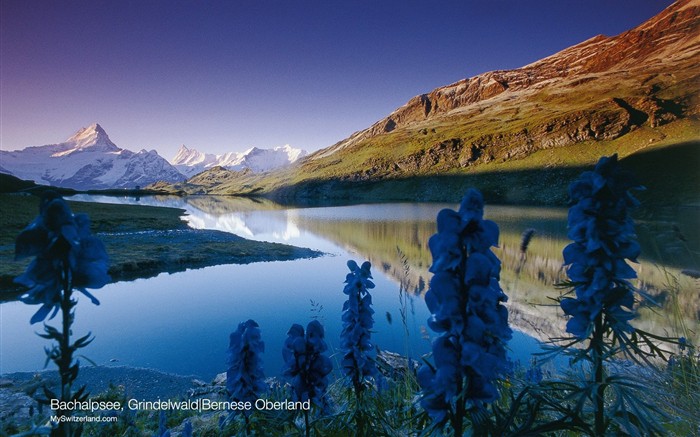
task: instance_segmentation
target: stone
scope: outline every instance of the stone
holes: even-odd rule
[[[225,372],[216,375],[212,382],[212,385],[220,385],[224,386],[226,385],[227,377]]]
[[[392,379],[398,379],[404,377],[408,371],[409,372],[415,375],[418,369],[418,362],[412,359],[410,360],[404,356],[394,352],[380,350],[377,355],[376,361],[379,371],[385,376]]]
[[[197,387],[203,387],[207,386],[207,383],[199,379],[193,379],[192,382],[193,385]]]

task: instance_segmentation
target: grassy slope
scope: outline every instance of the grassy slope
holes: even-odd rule
[[[469,187],[479,188],[490,203],[545,205],[565,205],[567,201],[567,186],[580,172],[590,168],[602,156],[617,153],[629,169],[635,173],[648,190],[638,196],[648,204],[700,204],[700,143],[698,139],[698,124],[688,119],[655,128],[643,127],[614,140],[585,142],[565,147],[540,150],[522,159],[487,163],[465,170],[457,169],[436,174],[389,178],[379,181],[356,181],[351,183],[335,181],[302,181],[296,191],[321,200],[325,197],[340,198],[350,201],[384,201],[388,200],[431,201],[452,201]]]
[[[534,159],[506,158],[507,149],[516,145],[517,135],[526,131],[531,132],[557,119],[564,119],[587,111],[588,117],[599,116],[619,109],[610,100],[621,97],[630,102],[643,98],[652,86],[661,90],[655,94],[658,98],[687,100],[690,106],[697,105],[697,96],[692,96],[691,91],[697,88],[698,73],[692,70],[680,71],[677,76],[617,73],[590,75],[594,80],[582,83],[578,79],[573,84],[563,80],[538,89],[502,94],[493,99],[455,111],[448,116],[436,119],[429,119],[386,134],[367,139],[340,156],[331,156],[319,168],[321,178],[332,178],[349,173],[371,161],[380,149],[385,160],[391,162],[426,148],[432,144],[452,138],[464,139],[465,143],[487,136],[514,138],[511,143],[500,147],[504,150],[488,150],[498,158],[493,162],[466,169],[466,172],[499,170],[503,172],[525,168],[534,169],[549,166],[568,166],[593,162],[608,149],[618,150],[621,156],[646,148],[650,141],[666,139],[677,142],[700,137],[700,126],[697,122],[681,123],[682,127],[651,128],[643,124],[643,134],[606,141],[594,141],[545,150],[551,152]],[[435,169],[420,170],[418,175],[435,175]],[[454,169],[458,173],[464,173],[463,169]]]
[[[451,201],[469,186],[481,189],[489,203],[544,205],[565,205],[567,201],[566,186],[582,171],[591,168],[600,156],[617,153],[648,189],[638,196],[648,204],[675,205],[700,204],[700,175],[697,170],[700,166],[700,125],[692,120],[681,120],[657,128],[642,127],[614,140],[584,142],[564,147],[540,150],[521,159],[487,163],[464,169],[454,169],[437,173],[406,176],[396,175],[379,180],[349,181],[335,175],[319,175],[308,169],[288,170],[279,174],[265,175],[212,185],[205,191],[211,194],[251,194],[269,196],[284,203],[320,204],[395,201]]]

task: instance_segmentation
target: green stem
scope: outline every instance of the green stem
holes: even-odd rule
[[[357,390],[356,395],[357,404],[356,407],[356,413],[357,435],[362,436],[366,435],[365,432],[365,422],[364,411],[362,405],[361,392]]]
[[[595,433],[598,437],[604,435],[605,431],[604,397],[605,387],[604,383],[603,350],[603,314],[601,313],[596,317],[592,343],[593,357],[593,362],[595,374],[595,381],[596,387],[594,399],[595,409]]]
[[[357,417],[358,435],[363,435],[364,427],[364,421],[361,397],[362,399],[363,385],[363,377],[361,369],[353,354],[354,373],[353,376],[353,384],[356,398],[358,415]],[[358,311],[361,307],[361,302],[360,291],[358,290],[355,295]],[[359,349],[359,344],[357,346]]]
[[[72,397],[72,383],[73,379],[71,374],[72,352],[70,345],[71,323],[72,325],[71,314],[72,305],[71,296],[72,289],[71,278],[71,272],[67,260],[63,260],[63,291],[61,299],[62,331],[62,335],[59,342],[60,356],[57,363],[61,380],[61,399],[64,403],[70,401]],[[58,428],[63,431],[62,434],[68,437],[73,435],[72,427],[70,422],[62,422]],[[59,415],[64,416],[72,416],[72,410],[59,410]]]
[[[309,413],[306,409],[304,412],[305,426],[305,433],[306,437],[309,437],[310,435],[309,422]]]

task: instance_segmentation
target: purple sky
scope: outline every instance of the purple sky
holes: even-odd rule
[[[272,147],[287,144],[312,151],[330,145],[386,116],[413,96],[489,70],[517,68],[598,34],[616,35],[643,22],[669,5],[669,0],[607,0],[353,1],[154,1],[52,1],[0,0],[0,149],[9,150],[63,141],[78,129],[98,121],[118,146],[134,150],[154,148],[170,159],[180,144],[208,152],[241,151],[251,146]]]

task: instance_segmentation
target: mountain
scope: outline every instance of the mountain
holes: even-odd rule
[[[170,161],[171,164],[180,170],[181,173],[190,176],[196,173],[188,174],[196,169],[203,168],[211,165],[217,161],[217,156],[213,154],[206,154],[193,149],[188,149],[185,145],[181,145],[176,154]]]
[[[592,164],[602,155],[618,153],[622,159],[648,150],[655,152],[643,155],[645,160],[681,143],[684,148],[673,155],[692,157],[690,161],[678,162],[646,176],[656,179],[642,182],[652,189],[657,182],[668,188],[677,175],[694,182],[697,178],[700,104],[700,0],[683,0],[675,3],[641,25],[614,37],[599,35],[519,69],[486,72],[417,96],[373,125],[303,159],[293,167],[261,175],[243,174],[227,178],[224,184],[199,186],[197,190],[225,194],[256,193],[297,202],[316,199],[370,200],[456,200],[468,185],[480,188],[490,201],[550,204],[566,203],[566,185],[575,172]],[[675,191],[698,190],[696,186],[675,185]]]
[[[320,159],[340,150],[389,133],[414,128],[416,134],[430,135],[421,129],[446,128],[445,124],[473,124],[477,120],[482,130],[489,130],[461,149],[459,166],[467,166],[467,161],[488,160],[496,159],[495,153],[479,153],[496,143],[521,137],[533,141],[533,148],[556,147],[591,139],[609,139],[618,137],[643,124],[655,127],[677,119],[685,113],[698,114],[698,66],[700,10],[698,0],[676,2],[658,15],[634,29],[614,37],[599,35],[553,55],[515,70],[492,71],[445,86],[415,97],[380,121],[312,157]],[[544,120],[534,132],[522,124],[534,125],[538,120]],[[512,151],[506,159],[522,153],[526,150]],[[682,66],[680,76],[672,66]]]
[[[271,149],[261,149],[254,147],[241,153],[231,152],[220,155],[206,154],[194,149],[190,149],[182,145],[170,162],[176,168],[187,177],[191,177],[208,169],[220,167],[235,171],[249,169],[256,173],[268,171],[285,167],[295,162],[308,154],[305,150],[295,149],[288,145]]]
[[[181,174],[154,150],[134,152],[120,148],[111,141],[103,128],[98,124],[93,124],[80,130],[64,142],[50,145],[29,147],[16,151],[0,151],[0,161],[4,172],[26,180],[32,180],[37,183],[77,189],[133,188],[150,184],[159,181],[174,183],[185,179]]]

